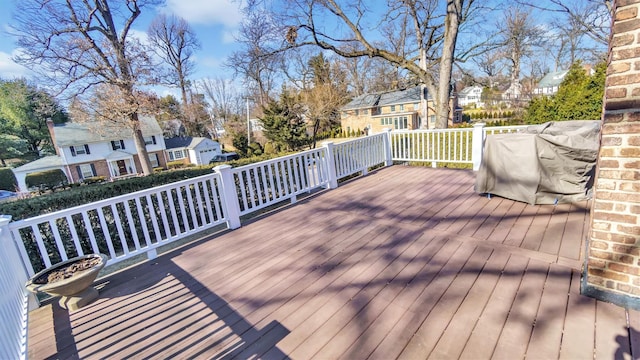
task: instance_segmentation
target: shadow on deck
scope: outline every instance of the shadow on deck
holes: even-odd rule
[[[392,166],[245,224],[241,229],[200,240],[150,261],[99,280],[100,298],[87,307],[70,314],[52,304],[31,312],[29,354],[31,358],[260,358],[274,359],[447,358],[497,359],[530,358],[629,358],[638,356],[639,313],[579,295],[580,271],[589,213],[588,203],[536,207],[500,198],[489,199],[473,193],[473,173],[469,171]]]

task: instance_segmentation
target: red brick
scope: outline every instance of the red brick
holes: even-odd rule
[[[633,157],[635,158],[640,157],[640,147],[636,147],[630,148],[625,147],[620,150],[620,155],[624,157]]]
[[[636,205],[634,205],[629,208],[631,209],[629,209],[632,214],[640,214],[640,206]]]
[[[613,31],[615,34],[619,34],[627,32],[634,31],[639,28],[640,28],[640,19],[636,19],[635,18],[624,21],[616,21],[613,27]]]
[[[619,203],[615,205],[614,210],[615,212],[620,213],[625,213],[627,209],[627,205],[625,204]]]
[[[587,279],[588,283],[594,285],[604,287],[605,283],[605,280],[602,278],[598,276],[587,276]]]
[[[603,168],[616,169],[620,167],[620,166],[619,162],[616,160],[600,160],[598,164],[601,167],[599,168]]]
[[[631,94],[632,97],[636,97],[640,96],[640,88],[633,88]],[[640,70],[640,62],[636,62],[635,65],[635,70]]]
[[[626,293],[630,293],[632,292],[632,288],[630,285],[619,283],[617,283],[616,286],[616,290]]]
[[[593,207],[595,210],[612,211],[614,207],[614,204],[610,202],[599,201],[595,201],[597,202],[594,202]]]
[[[611,223],[607,222],[592,221],[592,228],[593,230],[610,231],[611,227]]]
[[[636,134],[640,133],[640,124],[634,123],[626,123],[612,124],[604,123],[602,130],[603,135],[618,134]]]
[[[619,232],[626,234],[635,235],[640,236],[640,225],[632,226],[627,226],[619,224],[616,228]]]
[[[640,146],[640,136],[631,136],[630,138],[629,136],[627,143],[632,146]]]
[[[628,162],[624,164],[625,169],[626,168],[633,169],[640,169],[640,161],[635,161],[631,162]]]
[[[626,235],[600,231],[592,231],[591,235],[592,239],[608,241],[623,244],[636,244],[637,240],[634,236],[630,235]]]
[[[605,112],[604,118],[604,122],[607,123],[618,123],[624,120],[624,114],[620,113],[617,113]]]
[[[640,112],[635,112],[635,111],[633,112],[629,112],[625,113],[625,120],[631,122],[635,122],[640,121]]]
[[[593,249],[606,250],[609,248],[609,243],[604,241],[598,241],[594,240],[589,243],[591,248]]]
[[[616,75],[607,77],[607,87],[614,86],[625,85],[636,84],[640,83],[640,74],[625,74],[623,75]],[[634,53],[636,54],[640,53],[640,49],[635,49]]]
[[[623,170],[599,170],[599,177],[606,179],[632,180],[640,180],[640,172],[635,171]]]
[[[602,138],[601,143],[602,146],[618,146],[622,145],[622,138],[617,136],[606,136]]]
[[[618,9],[615,15],[615,20],[616,22],[621,21],[632,19],[637,17],[637,9],[636,7],[632,7],[624,9],[620,9],[618,6]]]
[[[637,224],[637,216],[631,215],[627,215],[615,213],[598,211],[593,211],[593,218],[598,220],[602,220],[622,223],[633,224]]]
[[[620,184],[620,188],[618,188],[622,191],[635,192],[640,192],[640,183],[636,182],[621,182]]]
[[[628,254],[634,256],[640,256],[640,248],[636,246],[632,246],[616,244],[612,244],[611,249],[612,251],[620,253]]]
[[[596,189],[601,190],[615,190],[617,182],[609,179],[597,179],[596,185]]]
[[[640,275],[640,268],[633,266],[629,266],[627,265],[614,262],[612,262],[608,264],[608,268],[611,270],[622,273],[626,274],[635,275]]]
[[[625,88],[614,88],[612,89],[607,89],[606,92],[606,98],[622,98],[626,97],[627,93],[627,89]]]
[[[610,148],[601,148],[600,151],[600,157],[613,157],[617,155],[617,148],[613,147],[608,147]]]
[[[589,274],[607,279],[615,280],[617,281],[628,282],[629,280],[629,276],[624,274],[616,273],[618,272],[590,268],[588,271]]]

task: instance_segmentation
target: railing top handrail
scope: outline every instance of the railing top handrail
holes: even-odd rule
[[[485,127],[484,130],[487,131],[499,130],[518,129],[523,129],[528,127],[531,125],[510,125],[506,126],[501,126]]]
[[[403,134],[408,133],[417,133],[415,132],[424,133],[431,133],[452,132],[472,132],[474,128],[468,127],[470,128],[458,128],[436,129],[417,129],[411,130],[407,129],[397,130],[392,130],[392,133],[399,133]]]
[[[52,219],[63,217],[70,214],[76,214],[86,210],[90,210],[112,204],[118,202],[125,201],[150,194],[167,189],[176,187],[200,181],[209,178],[219,176],[217,173],[213,172],[211,174],[207,174],[158,186],[148,189],[141,190],[134,192],[106,199],[96,201],[86,204],[84,204],[69,208],[16,221],[9,224],[10,228],[17,228],[39,223],[54,218]]]
[[[265,160],[258,162],[244,165],[238,167],[232,168],[232,171],[237,172],[266,165],[272,163],[278,162],[285,161],[302,156],[319,152],[324,150],[321,148],[313,148],[315,149],[304,150],[306,151],[297,152],[293,154],[287,155]]]

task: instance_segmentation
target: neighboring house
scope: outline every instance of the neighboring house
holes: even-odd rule
[[[533,93],[535,95],[551,95],[556,94],[558,90],[560,85],[564,79],[569,70],[563,70],[555,72],[551,72],[547,74],[541,79],[536,88],[534,88]]]
[[[365,94],[355,98],[341,109],[341,128],[348,133],[359,130],[371,133],[377,133],[386,128],[412,130],[425,127],[434,128],[436,119],[433,100],[428,93],[427,98],[427,109],[426,118],[428,122],[423,120],[420,116],[420,86],[407,89],[375,94]],[[450,114],[449,123],[461,121],[461,112],[457,105],[456,96],[450,98]]]
[[[509,87],[502,92],[502,100],[507,101],[514,100],[518,100],[522,98],[522,87],[521,83],[517,82],[514,82],[509,85]]]
[[[176,137],[172,138],[164,139],[166,146],[166,156],[168,161],[180,161],[186,164],[204,165],[208,164],[213,158],[222,153],[221,148],[219,143],[210,139],[202,137]]]
[[[481,100],[482,93],[483,89],[482,87],[475,85],[477,86],[470,86],[465,88],[458,92],[458,106],[468,106],[474,104],[478,107],[483,108],[484,104]]]
[[[21,191],[27,191],[25,180],[26,174],[58,168],[62,169],[71,183],[81,182],[85,179],[98,176],[111,180],[132,176],[142,172],[133,137],[133,133],[130,128],[119,126],[110,126],[100,122],[90,123],[69,123],[54,125],[52,121],[47,121],[53,144],[57,155],[46,157],[24,165],[13,170],[16,176]],[[164,151],[165,147],[162,131],[155,118],[142,116],[139,121],[152,167],[165,167]]]

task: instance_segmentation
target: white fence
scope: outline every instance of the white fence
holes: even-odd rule
[[[321,148],[236,168],[226,165],[218,166],[211,174],[10,223],[6,220],[0,220],[0,244],[4,250],[0,255],[0,288],[2,292],[0,307],[0,319],[3,323],[0,345],[0,358],[18,358],[26,356],[26,338],[27,298],[24,285],[28,277],[40,270],[72,257],[93,253],[103,253],[109,256],[107,266],[144,253],[150,258],[155,257],[157,247],[224,223],[230,230],[240,226],[240,217],[286,200],[295,202],[298,195],[321,187],[336,188],[339,179],[358,173],[367,174],[368,169],[380,165],[390,166],[393,160],[410,161],[473,163],[476,170],[482,154],[482,141],[487,134],[517,131],[520,127],[485,128],[480,124],[471,129],[427,130],[386,132],[337,144],[327,143]]]
[[[0,359],[26,359],[27,353],[28,295],[26,291],[25,284],[28,278],[20,257],[8,227],[10,217],[0,217],[0,246],[2,250],[2,257],[0,263],[0,321],[2,321],[0,336]]]

